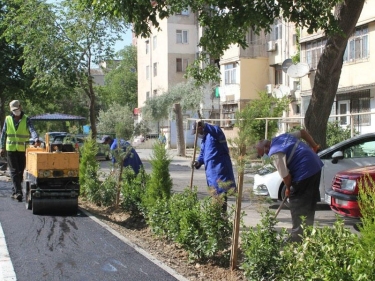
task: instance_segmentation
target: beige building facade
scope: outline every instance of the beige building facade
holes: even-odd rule
[[[374,72],[375,64],[375,58],[373,54],[375,53],[375,1],[366,1],[360,17],[357,23],[355,31],[349,39],[343,59],[343,65],[335,101],[332,107],[331,115],[343,115],[347,114],[349,116],[340,116],[330,119],[339,121],[342,127],[351,126],[356,131],[362,134],[370,132],[374,132],[375,124],[375,114],[370,114],[375,112],[375,76]],[[311,35],[302,30],[301,35],[301,61],[310,65],[310,73],[300,79],[301,89],[301,109],[303,114],[306,112],[310,99],[315,76],[315,71],[326,41],[324,34],[318,33]],[[356,115],[356,113],[365,113],[369,111],[369,114],[360,115]]]
[[[296,101],[294,94],[298,88],[298,84],[295,79],[287,75],[286,66],[290,65],[292,56],[296,55],[297,51],[297,46],[296,42],[297,34],[294,25],[286,22],[280,19],[276,19],[271,32],[267,34],[263,32],[256,34],[253,30],[249,30],[246,39],[248,46],[246,49],[233,45],[230,49],[226,51],[220,61],[221,76],[220,93],[221,113],[222,125],[228,124],[224,119],[230,119],[234,120],[236,111],[242,109],[247,103],[259,98],[259,93],[263,91],[280,98],[286,96],[291,97],[291,107],[290,114],[300,116],[300,112],[292,109]]]
[[[195,15],[185,11],[179,15],[175,15],[167,19],[160,21],[160,30],[152,29],[152,35],[148,38],[137,38],[138,81],[138,107],[142,109],[147,99],[160,95],[167,91],[170,87],[186,80],[184,77],[186,67],[194,61],[196,55],[198,38],[197,33],[197,25]]]

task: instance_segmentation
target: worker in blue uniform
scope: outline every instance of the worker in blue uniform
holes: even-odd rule
[[[205,169],[207,184],[210,188],[213,188],[216,195],[224,194],[223,212],[227,212],[227,192],[231,189],[235,189],[236,187],[232,164],[225,135],[219,126],[208,124],[201,121],[194,123],[192,127],[192,134],[198,134],[198,136],[201,140],[201,146],[200,153],[197,159],[192,163],[192,167],[198,169],[204,164]]]
[[[132,167],[133,171],[137,174],[139,173],[140,169],[143,165],[143,164],[138,154],[135,150],[130,144],[130,143],[122,139],[120,139],[120,147],[124,152],[128,152],[128,153],[125,158],[123,164],[124,167],[128,167],[128,166]],[[114,153],[117,149],[117,139],[112,139],[110,136],[106,135],[102,137],[102,142],[103,144],[107,144],[110,146],[110,150],[112,151],[112,163],[116,163],[116,160],[114,156],[113,158]]]
[[[302,239],[303,230],[301,226],[302,221],[301,217],[305,217],[305,222],[307,226],[312,226],[314,222],[315,211],[317,202],[320,201],[320,194],[319,190],[321,171],[323,164],[319,157],[315,154],[319,151],[320,147],[313,139],[311,135],[305,129],[294,132],[282,134],[272,139],[272,141],[267,140],[263,140],[258,143],[256,147],[259,158],[267,154],[271,158],[283,181],[286,187],[285,197],[289,197],[289,204],[292,220],[292,229],[291,236],[289,240],[295,242],[300,242]],[[306,140],[306,143],[301,141],[300,139]]]

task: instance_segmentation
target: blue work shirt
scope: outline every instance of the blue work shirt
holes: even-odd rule
[[[235,188],[236,186],[232,164],[229,153],[229,149],[227,145],[226,137],[220,127],[209,124],[205,124],[203,129],[204,135],[201,142],[201,149],[197,160],[201,165],[205,165],[205,170],[207,182],[207,186],[215,188],[217,195],[226,192],[230,188]],[[228,183],[228,186],[224,184],[225,189],[220,186],[219,182]]]
[[[301,141],[300,141],[297,146],[287,166],[293,182],[302,180],[310,177],[320,171],[323,167],[323,163],[317,155],[308,145]],[[292,152],[293,148],[298,141],[296,137],[290,134],[283,134],[272,139],[269,156],[280,152],[286,154],[286,158],[287,160]]]
[[[135,150],[130,144],[130,143],[122,139],[120,141],[120,146],[123,152],[128,151],[128,150],[130,146],[130,151],[126,157],[125,158],[123,164],[124,167],[131,166],[135,173],[136,174],[138,174],[140,169],[143,165],[143,164],[138,154]],[[115,138],[110,146],[110,150],[114,153],[117,149],[117,138],[116,140]],[[112,157],[112,163],[116,163],[116,161],[115,157]],[[112,153],[113,156],[115,154],[113,153]]]

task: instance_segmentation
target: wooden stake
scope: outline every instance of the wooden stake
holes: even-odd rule
[[[197,129],[198,125],[196,122],[195,142],[194,140],[194,150],[192,160],[192,164],[195,160],[196,154],[196,149],[198,136]],[[190,186],[190,190],[192,190],[193,182],[193,178],[195,167],[192,167],[191,176]]]
[[[239,240],[240,223],[241,215],[243,186],[244,176],[244,162],[246,150],[244,146],[240,146],[240,152],[238,158],[238,166],[242,167],[238,175],[237,197],[234,218],[232,238],[231,257],[230,262],[231,270],[235,270],[237,267],[238,248]]]

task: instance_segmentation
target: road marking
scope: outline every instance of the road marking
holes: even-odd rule
[[[98,219],[93,215],[87,211],[81,208],[80,207],[80,211],[81,211],[90,218],[117,237],[122,241],[127,244],[139,253],[158,266],[180,281],[187,281],[189,280],[176,272],[176,271],[157,259],[135,244],[130,241],[122,235],[108,226],[108,225],[104,223]]]
[[[16,276],[14,270],[9,254],[7,247],[3,230],[0,222],[0,280],[5,281],[12,281],[16,280]]]

